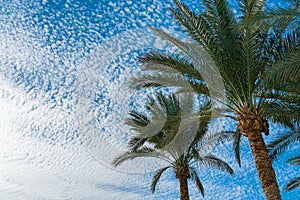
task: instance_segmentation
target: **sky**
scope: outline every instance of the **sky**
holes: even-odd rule
[[[42,1],[32,0],[18,1],[0,0],[0,173],[0,199],[47,199],[61,199],[138,200],[179,199],[178,183],[172,171],[168,171],[162,177],[155,194],[151,194],[150,187],[154,171],[165,164],[158,160],[143,160],[128,162],[116,169],[111,166],[111,160],[125,150],[126,142],[133,133],[122,122],[131,108],[141,109],[146,97],[144,93],[129,90],[126,84],[129,79],[141,73],[141,66],[137,62],[137,58],[143,53],[153,49],[173,51],[173,47],[150,30],[149,26],[162,28],[175,35],[179,29],[167,8],[174,3],[169,0],[123,0],[113,1],[105,0],[71,1]],[[222,199],[226,200],[237,199],[260,200],[264,197],[247,140],[243,139],[241,151],[242,155],[242,169],[236,164],[230,144],[225,143],[213,152],[228,162],[234,170],[233,176],[209,169],[199,169],[199,173],[205,189],[205,199]],[[291,177],[297,176],[299,169],[289,166],[284,162],[291,156],[300,151],[296,146],[281,157],[274,165],[281,190]],[[297,189],[289,193],[282,191],[282,197],[286,200],[293,200],[300,196],[300,191]],[[192,184],[190,190],[191,199],[201,199],[200,195]],[[195,10],[201,10],[200,2],[193,0],[187,3]],[[275,133],[285,131],[282,127],[271,125],[271,132]],[[284,1],[270,1],[270,6],[281,5]],[[218,126],[225,126],[226,122],[221,121]],[[237,3],[232,1],[230,5],[235,8]],[[265,139],[270,142],[271,136]]]

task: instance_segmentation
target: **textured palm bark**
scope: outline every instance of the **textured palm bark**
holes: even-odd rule
[[[260,181],[261,181],[265,196],[267,200],[281,200],[280,192],[276,178],[275,172],[273,168],[271,159],[269,158],[267,148],[262,136],[263,131],[267,136],[269,133],[269,126],[268,121],[263,118],[264,113],[263,109],[258,110],[255,108],[249,108],[246,103],[243,109],[243,112],[238,114],[238,120],[237,118],[239,128],[242,133],[248,138],[254,159]]]
[[[188,164],[184,163],[176,163],[175,168],[175,175],[178,180],[179,180],[180,186],[180,200],[189,200],[188,180],[189,177],[190,179],[190,174]]]
[[[259,130],[255,130],[251,132],[253,133],[247,133],[248,139],[251,147],[255,162],[259,177],[262,183],[262,187],[264,191],[267,200],[281,200],[280,192],[276,179],[276,177],[274,169],[273,169],[271,160],[268,156],[268,151],[267,151],[265,143],[263,139],[262,134]]]
[[[180,200],[189,200],[189,197],[188,184],[187,178],[181,178],[180,180],[179,178],[180,188]]]

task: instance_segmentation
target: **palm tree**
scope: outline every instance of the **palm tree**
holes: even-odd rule
[[[265,0],[241,0],[238,15],[235,16],[233,11],[228,6],[226,0],[204,0],[205,9],[199,13],[195,13],[179,1],[175,0],[176,7],[170,9],[176,20],[180,23],[191,40],[187,42],[182,42],[160,29],[152,28],[162,37],[177,47],[180,51],[172,56],[164,52],[152,51],[143,55],[140,59],[146,73],[131,80],[130,84],[135,88],[143,88],[160,86],[164,87],[175,86],[181,88],[181,91],[192,90],[197,93],[206,95],[216,102],[220,102],[225,106],[220,115],[236,120],[239,133],[248,138],[260,180],[267,200],[274,200],[281,199],[280,192],[273,167],[266,148],[262,133],[269,134],[269,122],[281,123],[287,126],[299,121],[299,106],[283,96],[287,93],[277,89],[267,74],[272,70],[272,77],[276,77],[280,80],[289,80],[295,78],[292,73],[299,72],[299,16],[298,6],[291,9],[280,8],[265,10]],[[279,69],[288,65],[289,69],[284,72]],[[182,82],[188,82],[188,86]]]
[[[112,164],[116,167],[125,161],[141,157],[152,157],[165,160],[168,165],[156,171],[150,190],[154,193],[157,184],[162,174],[168,169],[173,169],[176,177],[180,185],[180,200],[189,200],[188,179],[192,180],[202,195],[204,196],[204,187],[197,173],[196,166],[201,167],[209,167],[227,172],[233,175],[233,170],[227,163],[208,152],[219,142],[230,137],[229,133],[226,137],[223,133],[207,135],[208,124],[210,120],[210,115],[208,111],[210,107],[208,102],[199,111],[201,117],[199,123],[186,125],[184,117],[187,110],[182,108],[177,97],[173,94],[165,96],[161,93],[156,93],[156,99],[149,97],[149,100],[145,106],[148,112],[148,115],[135,111],[131,111],[125,123],[130,126],[132,130],[136,131],[138,134],[129,140],[129,150],[115,159]],[[191,103],[192,99],[185,96],[183,107],[187,102]],[[192,112],[191,106],[188,112]],[[149,113],[152,118],[149,118]],[[188,137],[192,135],[194,137]]]
[[[267,147],[269,151],[269,155],[272,160],[276,160],[281,154],[281,153],[285,151],[291,147],[293,143],[300,142],[300,127],[296,128],[294,127],[290,129],[290,131],[284,133],[276,136],[275,138]],[[290,180],[285,187],[285,190],[289,191],[295,188],[300,186],[300,176],[299,176]],[[288,161],[289,163],[293,165],[300,165],[300,155],[292,157]]]

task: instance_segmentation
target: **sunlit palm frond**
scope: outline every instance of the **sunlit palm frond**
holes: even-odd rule
[[[198,175],[197,174],[196,169],[192,167],[188,168],[190,169],[191,178],[194,183],[199,191],[202,195],[204,198],[204,189],[203,184],[202,184],[200,179]]]
[[[159,72],[167,72],[169,73],[173,71],[169,69],[177,70],[176,71],[182,73],[180,74],[185,75],[193,77],[197,79],[198,80],[203,81],[203,78],[197,69],[193,66],[191,62],[182,55],[178,54],[171,55],[160,53],[162,52],[156,52],[152,51],[146,54],[145,54],[141,57],[140,57],[139,61],[144,64],[144,70],[148,71],[151,70],[155,70]],[[165,68],[161,67],[165,65]]]
[[[298,141],[299,143],[300,139],[300,131],[298,127],[298,130],[291,130],[282,134],[276,135],[276,136],[273,141],[269,144],[268,144],[267,148],[269,152],[269,157],[274,160],[275,159],[277,159],[280,155],[280,154],[290,147],[290,145]]]
[[[292,179],[288,182],[288,184],[283,188],[287,191],[290,191],[300,186],[300,177],[296,177]]]
[[[153,179],[151,186],[151,192],[154,193],[156,188],[156,186],[158,182],[159,181],[162,174],[168,169],[172,167],[173,166],[168,166],[163,168],[162,168],[158,170]]]

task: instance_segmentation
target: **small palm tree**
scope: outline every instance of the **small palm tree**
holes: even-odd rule
[[[180,185],[180,200],[189,200],[188,179],[191,179],[196,185],[201,194],[204,196],[204,187],[197,173],[196,166],[201,167],[209,167],[227,172],[233,175],[233,170],[227,163],[211,154],[207,153],[217,143],[231,136],[222,134],[207,135],[208,124],[210,119],[210,115],[208,111],[210,107],[208,102],[199,111],[202,117],[199,123],[186,125],[183,117],[186,110],[182,110],[178,100],[173,94],[166,97],[161,93],[157,93],[156,99],[149,97],[146,107],[148,114],[150,113],[152,117],[151,119],[145,114],[134,111],[130,112],[130,115],[126,122],[133,130],[137,131],[138,134],[129,140],[129,150],[115,159],[113,165],[116,167],[125,161],[141,157],[153,157],[161,159],[169,164],[158,170],[153,179],[151,190],[154,193],[157,184],[161,176],[166,170],[171,168],[174,170],[175,176],[178,180]],[[187,103],[186,100],[183,106]],[[183,128],[181,127],[184,123]]]
[[[298,3],[290,9],[280,8],[265,10],[265,0],[240,0],[239,15],[235,16],[225,0],[204,0],[205,9],[200,14],[192,11],[178,0],[175,0],[176,7],[170,9],[176,20],[181,24],[191,41],[183,42],[178,40],[162,30],[153,28],[158,34],[178,48],[181,52],[171,55],[165,53],[153,51],[143,55],[140,59],[147,73],[132,80],[130,84],[137,88],[144,88],[161,86],[165,87],[174,86],[181,88],[181,91],[191,91],[206,95],[212,99],[225,105],[225,109],[221,112],[221,116],[228,117],[236,121],[239,132],[248,139],[254,158],[258,174],[267,200],[276,200],[281,199],[280,192],[273,167],[266,148],[262,133],[269,134],[269,122],[280,123],[288,126],[300,120],[300,112],[299,105],[295,104],[299,96],[293,95],[294,100],[286,98],[286,94],[292,94],[285,89],[281,90],[273,80],[289,81],[295,79],[300,70],[299,63],[300,54],[299,41],[299,16]],[[293,86],[291,91],[300,89]]]
[[[283,152],[290,148],[294,143],[299,142],[300,142],[300,130],[299,126],[298,128],[293,127],[290,131],[286,132],[275,137],[275,138],[267,147],[269,151],[269,155],[272,160],[276,160],[280,155]],[[290,180],[285,187],[285,190],[289,191],[296,188],[300,186],[300,176],[299,176]],[[294,156],[288,160],[289,163],[293,165],[300,165],[300,156]]]

